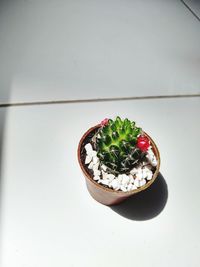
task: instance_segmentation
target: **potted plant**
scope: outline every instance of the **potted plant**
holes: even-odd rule
[[[86,184],[89,191],[93,198],[99,202],[106,205],[113,205],[119,203],[132,195],[148,188],[154,181],[158,175],[160,164],[160,158],[158,149],[151,137],[140,128],[136,126],[135,122],[128,119],[122,119],[118,116],[115,120],[109,119],[105,119],[99,124],[91,128],[84,134],[79,143],[78,148],[78,160],[86,180]]]

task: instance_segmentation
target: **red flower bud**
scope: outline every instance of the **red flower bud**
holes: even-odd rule
[[[146,152],[148,149],[150,145],[150,143],[149,139],[145,136],[139,136],[137,140],[137,144],[136,145],[141,151]]]
[[[101,122],[101,126],[106,126],[108,124],[109,120],[110,119],[106,118],[102,121]]]

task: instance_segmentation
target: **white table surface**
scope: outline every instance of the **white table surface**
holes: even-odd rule
[[[0,267],[69,267],[116,267],[127,266],[156,267],[199,266],[200,206],[199,188],[200,184],[199,173],[200,98],[164,99],[50,105],[43,105],[0,108]],[[109,1],[31,0],[1,0],[0,8],[0,104],[31,101],[48,101],[77,99],[180,94],[198,94],[200,81],[199,69],[200,23],[181,1],[150,0],[146,1]],[[118,206],[111,208],[101,205],[91,198],[86,188],[83,176],[77,162],[76,151],[79,139],[88,128],[106,117],[115,117],[117,114],[135,120],[155,139],[161,154],[161,176],[149,190],[140,194]],[[198,1],[185,0],[189,7],[198,15]]]
[[[200,98],[186,98],[182,99],[149,100],[94,103],[1,108],[0,113],[2,151],[1,173],[1,267],[51,267],[60,266],[90,267],[151,266],[158,267],[179,266],[186,267],[190,266],[195,267],[199,266],[200,206],[199,188],[200,184],[199,174]],[[153,138],[159,147],[161,155],[161,176],[152,189],[122,205],[112,209],[98,203],[92,199],[87,191],[82,174],[77,162],[76,153],[78,142],[82,134],[91,126],[97,124],[103,117],[113,117],[118,114],[136,120]]]
[[[47,101],[63,99],[78,99],[112,97],[181,94],[195,94],[200,93],[199,57],[200,37],[200,26],[199,22],[180,0],[136,0],[132,1],[110,0],[42,0],[38,1],[32,0],[2,0],[0,4],[0,103],[8,103],[30,101]]]

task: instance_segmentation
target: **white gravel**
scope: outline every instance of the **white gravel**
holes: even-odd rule
[[[88,168],[92,170],[94,175],[93,178],[97,182],[115,190],[120,190],[124,192],[130,191],[134,190],[143,186],[149,181],[153,178],[153,173],[151,169],[156,166],[157,166],[157,160],[151,147],[148,149],[146,157],[146,162],[143,162],[140,167],[136,168],[133,168],[128,175],[126,174],[120,174],[116,176],[110,173],[106,172],[108,168],[103,164],[101,164],[99,159],[95,150],[93,150],[92,145],[89,143],[85,145],[86,154],[85,163],[87,166],[88,164]]]

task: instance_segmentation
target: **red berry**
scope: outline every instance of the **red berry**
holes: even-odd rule
[[[150,143],[149,139],[145,136],[139,136],[137,140],[137,144],[136,145],[141,151],[146,152],[148,149],[150,145]]]
[[[101,126],[106,126],[108,124],[109,120],[110,119],[106,118],[102,121],[101,122]]]

